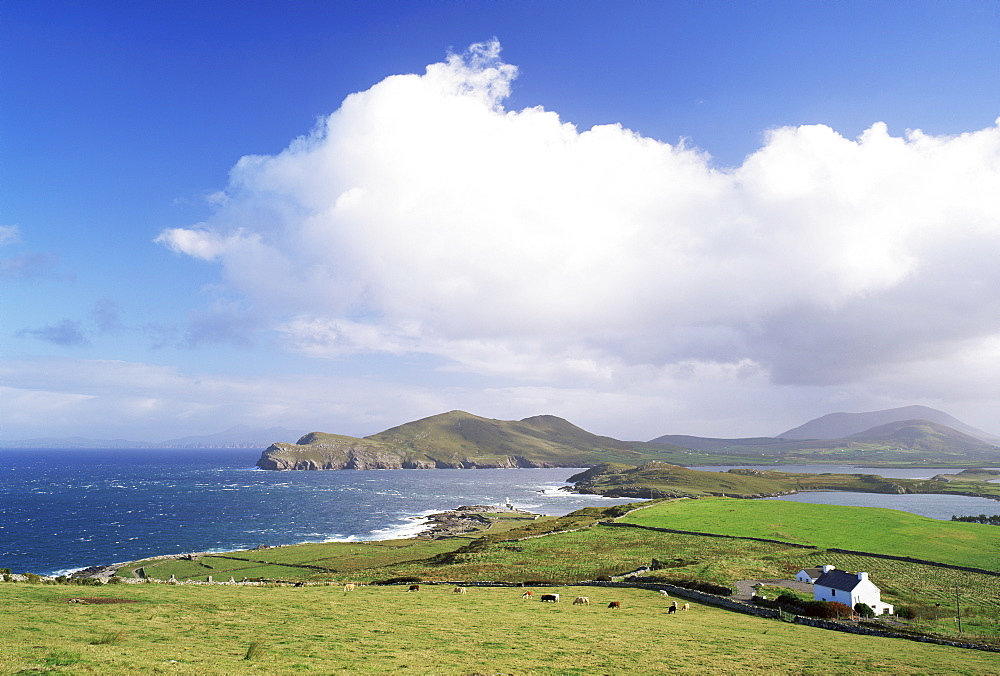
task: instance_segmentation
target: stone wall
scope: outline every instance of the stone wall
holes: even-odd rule
[[[794,623],[813,627],[850,633],[889,638],[899,638],[916,641],[963,648],[994,652],[1000,652],[1000,648],[986,645],[919,635],[904,634],[862,625],[849,624],[828,620],[799,616],[795,616]]]
[[[648,526],[618,522],[604,521],[597,524],[603,526],[635,528],[662,532],[709,537],[746,540],[777,544],[799,548],[825,551],[885,559],[932,566],[966,572],[971,572],[1000,577],[1000,572],[977,568],[944,563],[911,557],[860,551],[837,548],[821,548],[816,546],[764,538],[718,534]]]
[[[603,521],[598,524],[602,526],[636,528],[671,533],[720,538],[747,540],[778,544],[800,548],[817,550],[820,547],[771,539],[743,536],[736,536],[684,530],[647,526],[636,524],[608,521]]]
[[[698,591],[661,583],[616,582],[592,581],[578,582],[575,586],[590,586],[628,588],[637,588],[668,592],[671,596],[675,596],[755,616],[769,618],[780,618],[780,611],[776,609],[754,606],[720,596]]]

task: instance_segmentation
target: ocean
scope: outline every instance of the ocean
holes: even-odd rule
[[[155,555],[229,551],[265,545],[400,538],[420,532],[425,516],[467,504],[501,504],[509,499],[515,507],[558,516],[586,506],[620,504],[631,500],[574,494],[558,490],[577,469],[296,471],[278,472],[255,469],[260,450],[201,449],[83,450],[4,449],[0,451],[0,567],[20,573],[59,574],[86,567],[135,560]]]

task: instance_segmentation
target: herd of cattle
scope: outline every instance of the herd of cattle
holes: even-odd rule
[[[547,602],[556,603],[560,602],[560,593],[543,593],[540,598],[540,602]],[[668,608],[668,614],[672,614],[680,610],[686,611],[690,609],[690,603],[684,603],[680,607],[675,599]],[[571,605],[590,605],[590,601],[589,597],[583,596],[577,596]],[[534,599],[534,593],[530,590],[525,590],[520,597],[524,600],[529,600]],[[611,601],[606,608],[620,610],[622,606],[620,601]],[[452,593],[457,594],[467,594],[467,588],[462,586],[458,586],[453,589]],[[409,592],[420,592],[420,584],[410,584],[407,590]],[[344,584],[344,592],[355,591],[356,585],[352,583]],[[668,592],[660,590],[660,595],[665,596],[669,596]]]

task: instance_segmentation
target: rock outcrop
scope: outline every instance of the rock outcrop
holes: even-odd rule
[[[555,467],[560,465],[530,459],[519,455],[509,455],[490,457],[462,457],[458,458],[438,457],[397,447],[387,443],[344,437],[336,439],[326,439],[335,436],[313,433],[304,437],[297,444],[277,443],[267,447],[256,464],[262,469],[274,470],[409,469],[479,469],[496,468],[501,469]]]

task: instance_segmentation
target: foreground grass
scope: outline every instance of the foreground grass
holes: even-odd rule
[[[488,529],[477,536],[438,540],[402,540],[378,542],[313,544],[239,552],[192,561],[165,560],[146,562],[146,570],[152,577],[204,580],[208,572],[217,582],[245,576],[333,582],[368,582],[403,577],[429,581],[549,581],[562,584],[618,575],[658,560],[663,568],[652,575],[664,581],[699,580],[731,586],[739,579],[791,578],[801,568],[830,564],[847,571],[867,571],[882,590],[884,600],[915,611],[915,628],[947,635],[958,635],[955,595],[957,589],[962,609],[964,636],[990,642],[1000,640],[1000,577],[877,558],[737,539],[706,537],[596,525],[628,507],[603,510],[593,508],[555,519],[534,521],[523,527]],[[800,519],[833,527],[831,537],[854,533],[854,523],[867,523],[869,514],[902,514],[888,510],[851,508],[852,519],[835,518],[841,507],[782,502],[782,524],[797,510],[813,508]],[[721,509],[722,518],[742,523],[730,509],[749,509],[778,503],[720,500],[680,501],[710,515]],[[669,503],[658,503],[622,518],[676,526]],[[949,532],[956,525],[973,528],[987,536],[997,527],[927,520]],[[926,532],[917,532],[906,553],[914,555]],[[310,566],[322,566],[326,572],[319,572]],[[868,542],[878,552],[878,542]]]
[[[75,589],[59,586],[0,583],[0,673],[125,674],[233,674],[336,673],[535,674],[766,673],[785,674],[984,674],[997,673],[998,655],[897,640],[850,635],[739,615],[696,604],[690,612],[667,616],[665,601],[658,594],[634,589],[554,588],[565,596],[562,604],[521,601],[519,589],[470,588],[467,596],[452,594],[449,586],[425,587],[415,595],[397,587],[363,587],[347,594],[334,587],[257,587],[137,585]],[[129,599],[135,604],[68,604],[73,591],[86,591],[85,596]],[[568,601],[580,593],[591,598],[591,606],[572,606]],[[620,612],[605,608],[611,599],[623,603]]]
[[[663,502],[638,510],[620,520],[627,523],[722,534],[767,538],[799,543],[911,557],[951,564],[1000,571],[1000,528],[988,525],[937,520],[897,510],[814,504],[769,500],[747,500],[723,498]]]

